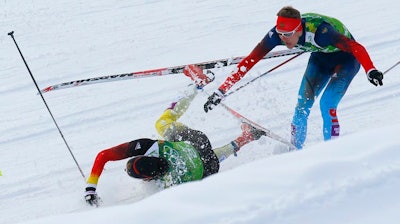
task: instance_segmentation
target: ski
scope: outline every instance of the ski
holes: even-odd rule
[[[289,151],[295,150],[296,149],[294,145],[282,137],[274,133],[270,130],[266,128],[247,118],[236,111],[229,107],[225,104],[224,103],[220,103],[227,111],[237,118],[243,122],[249,123],[250,124],[259,129],[264,131],[266,134],[266,136],[272,139],[282,143],[289,147]]]
[[[174,66],[148,70],[128,73],[111,75],[101,76],[83,79],[71,81],[66,82],[49,86],[40,90],[43,93],[50,92],[50,91],[93,84],[115,81],[127,80],[148,77],[161,76],[182,73],[184,68],[187,65],[183,65],[179,66]],[[196,65],[203,69],[210,69],[222,67],[237,64],[247,56],[242,56],[238,57],[228,58],[198,63],[194,65]],[[288,50],[285,50],[270,52],[262,58],[265,59],[284,56],[296,54],[303,52],[302,50],[296,49],[292,49]]]
[[[232,90],[229,92],[225,94],[225,98],[226,97],[236,92],[241,89],[250,84],[256,80],[270,73],[278,68],[294,59],[304,53],[305,53],[304,51],[299,53],[298,53],[294,56],[285,61],[278,65],[265,72],[249,81],[243,85],[239,87],[234,90]]]

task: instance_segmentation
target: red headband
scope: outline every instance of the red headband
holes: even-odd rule
[[[298,27],[301,22],[301,19],[295,18],[290,18],[286,17],[278,16],[276,25],[276,29],[280,31],[289,32],[293,31]],[[297,30],[299,31],[303,30],[302,29],[301,25]]]

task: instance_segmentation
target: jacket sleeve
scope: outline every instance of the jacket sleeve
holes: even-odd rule
[[[336,47],[345,52],[351,53],[359,62],[363,67],[366,73],[370,70],[375,68],[371,60],[369,55],[364,46],[363,46],[353,39],[346,36],[338,32],[330,25],[326,23],[322,23],[318,29],[315,40],[320,46],[324,46],[331,45]]]
[[[133,141],[125,143],[103,150],[97,154],[89,177],[87,183],[89,187],[96,187],[105,165],[109,161],[116,161],[125,159],[134,156],[140,155],[144,155],[147,151],[157,140],[147,139],[138,139]]]
[[[282,44],[276,32],[274,26],[267,34],[257,45],[250,53],[247,57],[243,59],[226,79],[223,83],[218,89],[223,93],[225,93],[237,82],[258,62],[269,52],[276,46]]]

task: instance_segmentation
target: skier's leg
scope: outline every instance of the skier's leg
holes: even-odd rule
[[[340,133],[340,128],[339,121],[337,115],[337,109],[338,105],[345,93],[354,77],[359,71],[360,65],[356,59],[352,56],[348,55],[344,63],[340,64],[336,67],[336,73],[332,77],[325,90],[321,98],[320,103],[320,108],[323,120],[323,132],[324,140],[329,140],[333,138],[338,137]],[[337,60],[343,60],[347,56],[342,56]]]
[[[155,124],[157,132],[162,136],[167,139],[170,132],[177,128],[184,126],[186,126],[176,121],[185,113],[193,99],[204,86],[213,81],[215,75],[211,72],[207,72],[207,74],[204,74],[201,68],[195,65],[189,65],[184,68],[184,74],[192,79],[196,84],[189,85],[188,89],[184,92],[183,96],[178,97],[178,99],[171,103],[171,104],[164,112],[156,122]]]
[[[240,150],[240,148],[249,143],[253,141],[257,140],[262,137],[260,136],[266,135],[266,133],[250,124],[246,123],[242,123],[241,127],[242,131],[241,135],[236,138],[236,139],[225,145],[221,147],[214,149],[214,151],[218,158],[220,162],[224,160],[233,154],[236,156],[236,152]]]
[[[310,112],[310,110],[314,103],[316,98],[324,87],[329,79],[331,72],[323,67],[319,58],[323,56],[323,55],[316,53],[312,53],[309,60],[308,64],[299,89],[298,96],[298,100],[293,117],[291,125],[291,143],[298,149],[302,148],[306,138],[307,132],[307,122]]]
[[[155,125],[157,131],[161,136],[168,141],[172,131],[178,128],[185,127],[185,125],[177,121],[186,111],[190,105],[190,104],[194,98],[198,93],[198,88],[194,85],[190,85],[181,97],[180,95],[177,100],[173,101],[167,109],[163,113],[156,122]]]

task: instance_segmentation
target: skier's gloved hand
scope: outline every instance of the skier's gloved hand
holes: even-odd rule
[[[92,206],[98,207],[97,206],[99,205],[100,199],[97,195],[96,190],[96,188],[92,187],[86,187],[85,195],[84,197],[86,201],[86,203]]]
[[[378,85],[382,86],[383,84],[382,79],[383,81],[383,73],[375,69],[370,69],[372,70],[368,71],[367,76],[368,79],[373,85],[378,86]]]
[[[204,109],[206,113],[207,112],[212,109],[219,104],[224,97],[224,92],[219,89],[218,89],[210,96],[209,96],[207,101],[204,105]]]

